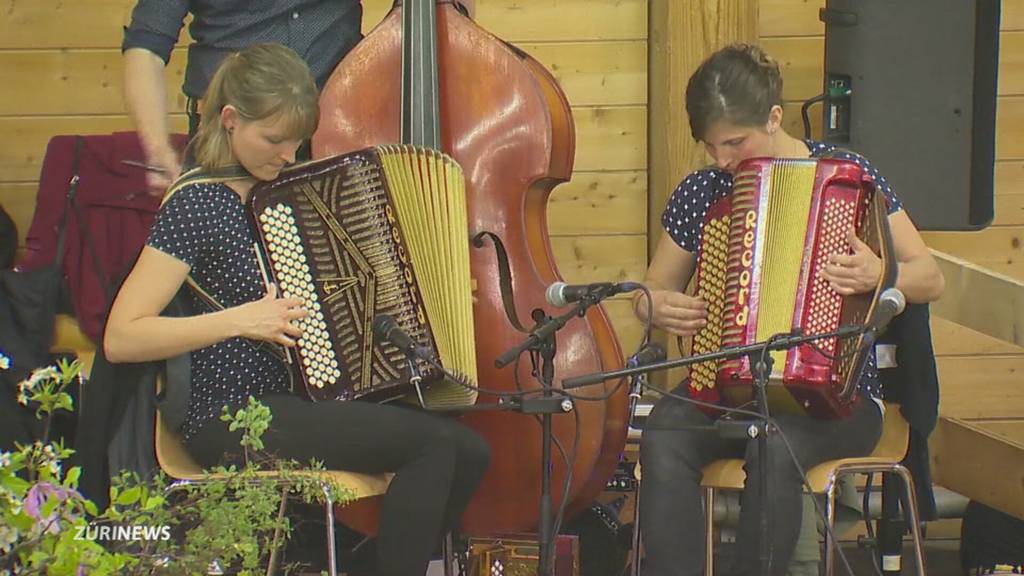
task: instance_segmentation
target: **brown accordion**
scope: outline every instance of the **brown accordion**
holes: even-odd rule
[[[383,146],[302,164],[286,170],[275,181],[256,185],[250,195],[249,206],[266,260],[268,279],[277,283],[283,296],[301,298],[309,314],[296,322],[302,331],[291,360],[308,396],[314,400],[386,400],[409,394],[413,367],[400,350],[389,343],[374,342],[371,324],[376,314],[390,314],[405,333],[429,349],[445,368],[462,376],[469,383],[477,380],[469,257],[468,225],[462,169],[449,157],[433,150],[408,146]],[[432,407],[472,405],[476,393],[443,378],[442,371],[417,359],[415,367],[426,387],[426,403]]]
[[[693,337],[693,355],[766,341],[774,335],[797,331],[805,335],[826,334],[846,325],[862,325],[871,318],[880,292],[895,283],[895,268],[884,196],[861,166],[851,161],[835,159],[788,160],[757,158],[742,162],[734,177],[733,193],[710,206],[702,225],[702,243],[696,271],[696,292],[708,303],[708,324]],[[827,338],[786,350],[771,352],[773,362],[767,392],[771,411],[804,413],[824,419],[847,415],[855,403],[857,385],[870,351],[863,336],[843,339]],[[736,407],[752,401],[754,394],[750,357],[697,363],[690,370],[690,394],[699,399]],[[883,272],[873,293],[842,297],[819,274],[831,254],[850,252],[847,235],[850,228],[882,259]]]

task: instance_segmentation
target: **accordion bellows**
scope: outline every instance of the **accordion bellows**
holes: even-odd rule
[[[250,197],[250,209],[269,264],[268,274],[278,283],[284,295],[301,298],[310,314],[298,322],[304,333],[298,341],[296,369],[309,396],[315,400],[391,399],[410,393],[411,364],[399,349],[388,343],[374,341],[371,325],[376,314],[391,314],[405,333],[431,350],[445,368],[462,376],[469,383],[476,383],[476,364],[464,175],[452,158],[431,149],[397,145],[378,147],[289,167],[277,180],[255,186]],[[476,392],[444,379],[441,371],[419,360],[416,366],[427,386],[425,400],[430,407],[454,407],[474,404]]]
[[[702,246],[696,270],[696,291],[708,304],[708,324],[694,336],[692,353],[699,354],[766,341],[773,336],[796,331],[805,335],[826,334],[846,325],[861,325],[871,317],[878,294],[896,279],[884,197],[861,166],[851,161],[834,159],[785,160],[758,158],[743,162],[734,176],[733,192],[710,206],[702,225]],[[799,412],[825,418],[847,415],[854,403],[856,388],[869,351],[862,338],[830,338],[771,353],[773,364],[768,390],[769,405],[774,411]],[[877,287],[872,293],[842,297],[819,275],[830,254],[850,252],[847,235],[851,228],[881,259],[884,267]],[[690,391],[696,398],[738,406],[753,399],[753,379],[748,358],[703,362],[690,367]]]

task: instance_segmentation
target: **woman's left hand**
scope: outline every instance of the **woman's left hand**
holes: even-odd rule
[[[868,246],[856,236],[854,229],[850,228],[847,235],[847,241],[852,248],[853,254],[833,254],[828,257],[828,261],[821,272],[821,276],[830,283],[831,287],[838,293],[844,296],[869,292],[876,288],[881,272],[881,261]]]

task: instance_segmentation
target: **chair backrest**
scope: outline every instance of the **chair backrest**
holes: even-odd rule
[[[183,480],[198,480],[203,478],[203,469],[188,453],[179,434],[169,428],[161,417],[158,409],[155,418],[155,449],[157,462],[163,472],[174,479]],[[157,393],[162,388],[164,377],[162,373],[157,375]]]
[[[893,459],[897,461],[902,461],[907,452],[909,444],[909,424],[900,412],[900,405],[886,402],[885,407],[885,413],[883,421],[883,428],[880,439],[870,457]]]

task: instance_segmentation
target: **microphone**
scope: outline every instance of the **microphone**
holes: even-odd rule
[[[667,353],[664,347],[659,343],[655,342],[651,342],[643,346],[639,352],[630,357],[627,363],[627,367],[634,367],[643,366],[663,361],[667,358]]]
[[[630,357],[626,366],[630,368],[648,365],[664,361],[667,357],[667,353],[664,347],[660,343],[654,342],[650,342],[643,346],[639,352]],[[629,393],[629,424],[631,427],[633,420],[636,407],[642,396],[643,388],[647,379],[647,374],[637,374],[631,377],[631,383]]]
[[[893,287],[887,289],[882,292],[877,303],[874,316],[867,327],[870,332],[876,335],[882,332],[892,320],[896,316],[903,312],[907,303],[904,294],[899,290]]]
[[[375,338],[378,342],[388,342],[395,345],[404,355],[429,360],[424,348],[418,344],[407,334],[402,330],[395,318],[387,314],[379,314],[374,317],[371,325],[373,334]]]
[[[546,301],[551,305],[557,307],[564,307],[572,303],[588,298],[594,297],[598,300],[620,293],[633,291],[642,288],[641,284],[634,282],[624,282],[618,283],[604,282],[579,285],[570,285],[564,282],[555,282],[546,289]]]

